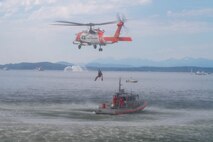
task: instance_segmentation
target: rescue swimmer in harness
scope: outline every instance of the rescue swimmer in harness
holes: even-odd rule
[[[94,81],[95,81],[99,78],[101,78],[102,82],[103,80],[103,74],[99,68],[98,73],[98,75],[96,77]]]

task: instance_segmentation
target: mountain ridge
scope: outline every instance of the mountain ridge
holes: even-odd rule
[[[180,59],[176,59],[172,58],[164,60],[159,61],[155,61],[146,59],[136,58],[129,58],[119,59],[107,58],[103,58],[97,59],[87,64],[89,66],[100,66],[104,67],[104,65],[111,66],[109,65],[113,66],[118,65],[116,66],[137,67],[158,67],[174,67],[189,66],[206,67],[213,67],[213,60],[209,59],[201,58],[196,58],[187,57]]]
[[[3,69],[12,70],[10,69],[15,70],[34,70],[38,68],[41,68],[43,70],[62,70],[68,65],[59,64],[59,63],[43,62],[30,63],[28,62],[23,62],[19,63],[15,63],[11,64],[13,63],[2,65],[0,65],[0,68]]]
[[[92,62],[82,65],[84,66],[89,70],[95,70],[99,69],[111,71],[150,71],[171,72],[188,72],[192,71],[193,72],[200,71],[213,72],[213,60],[209,59],[201,58],[191,58],[185,57],[187,58],[177,59],[173,59],[173,58],[165,60],[159,61],[155,61],[144,59],[135,58],[117,59],[109,58],[97,59]],[[40,68],[43,70],[64,70],[65,67],[75,65],[72,63],[67,62],[63,61],[58,62],[54,63],[48,62],[41,62],[33,63],[25,62],[10,64],[0,65],[0,69],[9,70],[34,70]]]

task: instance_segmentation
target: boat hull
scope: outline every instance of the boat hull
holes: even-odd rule
[[[145,100],[142,104],[137,107],[133,108],[116,108],[118,109],[112,108],[100,108],[95,111],[96,114],[101,114],[116,115],[123,114],[136,113],[141,111],[147,106],[147,102]]]

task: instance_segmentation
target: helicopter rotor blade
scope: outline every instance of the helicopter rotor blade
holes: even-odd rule
[[[66,21],[57,21],[55,22],[67,24],[73,25],[80,26],[82,25],[83,26],[86,24],[74,22]]]
[[[63,26],[86,26],[84,25],[78,25],[66,24],[52,24],[50,25]]]
[[[98,25],[105,25],[117,23],[117,21],[109,21],[111,22],[98,23],[93,23],[91,24]]]
[[[99,25],[104,25],[113,24],[117,22],[118,21],[113,21],[101,23],[79,23],[68,21],[57,21],[55,22],[62,23],[62,25],[65,24],[71,26],[91,26],[89,27]]]

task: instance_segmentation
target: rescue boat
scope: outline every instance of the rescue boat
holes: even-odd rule
[[[114,94],[116,95],[113,95],[112,101],[107,103],[102,103],[95,112],[97,114],[101,114],[116,115],[123,114],[134,113],[142,111],[147,105],[147,102],[139,99],[139,95],[137,94],[129,93],[124,91],[126,90],[122,89],[121,88],[121,79],[119,79],[119,91]]]

